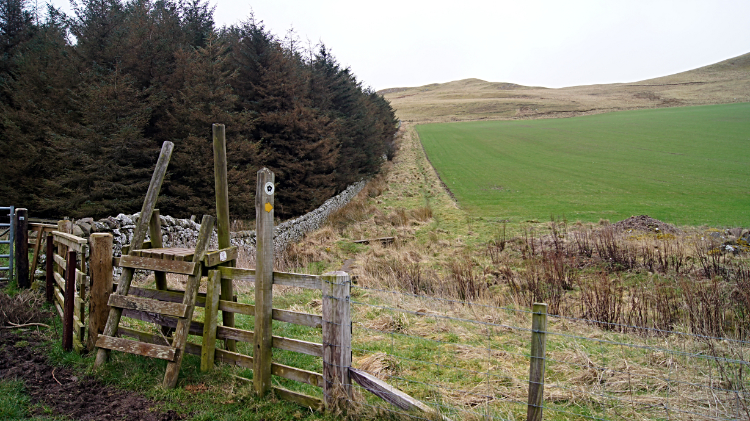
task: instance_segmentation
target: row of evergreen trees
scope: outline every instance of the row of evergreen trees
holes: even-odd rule
[[[255,172],[265,165],[277,174],[277,216],[288,217],[308,212],[351,183],[375,173],[389,152],[397,124],[392,108],[382,97],[361,84],[348,68],[342,68],[324,45],[303,49],[293,32],[279,39],[252,16],[239,25],[217,29],[213,23],[213,9],[203,0],[81,0],[70,17],[49,6],[42,17],[23,0],[0,0],[0,203],[29,207],[36,216],[103,216],[139,210],[162,142],[168,140],[176,144],[159,203],[162,214],[181,216],[214,212],[213,156],[211,142],[211,123],[226,124],[230,189],[230,207],[233,217],[254,218]]]

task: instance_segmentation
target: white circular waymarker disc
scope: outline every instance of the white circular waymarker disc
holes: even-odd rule
[[[267,195],[273,195],[275,190],[274,184],[271,182],[267,182],[266,184],[265,182],[264,190]]]

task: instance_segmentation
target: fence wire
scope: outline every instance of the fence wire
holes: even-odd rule
[[[432,407],[436,413],[454,419],[520,420],[526,418],[529,386],[544,384],[543,412],[546,419],[582,419],[601,420],[622,419],[727,420],[750,419],[750,381],[747,377],[749,341],[611,323],[549,314],[547,329],[539,333],[546,335],[545,375],[542,381],[529,379],[529,371],[532,310],[528,310],[369,288],[352,285],[353,344],[354,366],[388,383]],[[372,408],[416,419],[437,419],[434,414],[414,414],[369,397],[364,403]]]

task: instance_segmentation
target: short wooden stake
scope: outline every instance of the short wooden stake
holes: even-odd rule
[[[15,260],[14,265],[16,269],[18,288],[29,288],[31,285],[29,275],[28,242],[28,213],[26,208],[18,208],[15,212]]]
[[[228,188],[226,144],[225,127],[223,124],[213,124],[212,128],[213,134],[214,167],[215,173],[215,186],[218,244],[218,248],[223,249],[231,246],[230,237],[230,230]],[[227,301],[232,301],[233,294],[233,281],[230,279],[221,279],[221,299]],[[234,313],[226,311],[222,311],[222,325],[229,327],[235,327]],[[225,340],[226,350],[236,352],[236,341],[232,340]],[[230,263],[225,266],[233,266]]]
[[[106,233],[93,233],[90,238],[90,260],[91,284],[89,315],[88,325],[89,329],[88,343],[87,349],[94,349],[99,334],[103,333],[109,311],[108,300],[112,292],[113,284],[113,235]]]
[[[46,301],[49,303],[53,303],[54,297],[54,282],[55,284],[54,275],[54,239],[52,234],[48,234],[46,241],[46,266],[45,270],[46,274]]]
[[[214,365],[217,325],[218,313],[218,309],[221,287],[221,272],[217,270],[215,271],[209,271],[207,286],[203,336],[201,356],[201,371],[209,371],[213,369]]]
[[[546,349],[547,309],[547,304],[541,303],[533,303],[532,329],[531,352],[529,383],[529,389],[527,415],[527,421],[541,421],[543,417],[543,407],[544,381]]]
[[[64,302],[63,333],[63,351],[71,351],[73,347],[73,325],[75,290],[76,267],[77,261],[75,250],[69,250],[66,261]]]
[[[261,396],[265,395],[271,387],[272,339],[272,294],[274,251],[273,235],[274,211],[274,173],[264,167],[257,174],[256,205],[256,257],[255,292],[255,319],[253,369],[253,382],[256,393]]]
[[[350,306],[350,275],[342,271],[325,273],[322,277],[322,313],[323,321],[322,325],[323,343],[323,372],[325,405],[327,409],[340,408],[346,401],[352,397],[352,393],[349,368],[351,367],[351,329]]]

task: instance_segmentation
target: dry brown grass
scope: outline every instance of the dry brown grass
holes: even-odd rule
[[[477,79],[468,79],[446,83],[407,88],[390,89],[381,91],[395,109],[402,120],[410,122],[441,122],[479,120],[544,118],[566,117],[631,109],[742,102],[750,102],[750,53],[717,64],[673,75],[638,82],[569,87],[557,89],[521,86],[508,83],[487,82]]]

